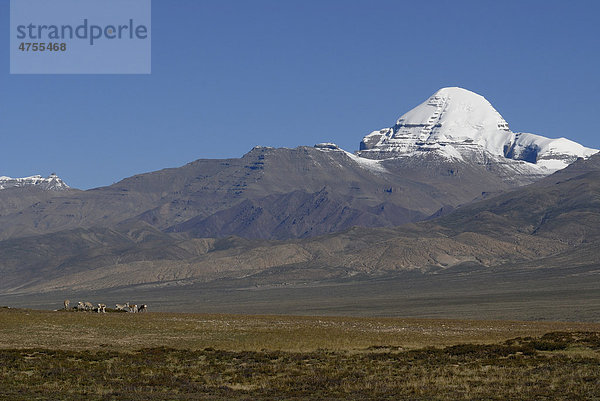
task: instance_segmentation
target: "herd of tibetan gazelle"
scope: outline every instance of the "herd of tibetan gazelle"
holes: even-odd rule
[[[89,312],[106,313],[106,305],[101,303],[96,306],[89,302],[83,302],[79,301],[76,306],[70,307],[71,303],[68,299],[64,301],[64,310],[86,311]],[[143,304],[139,306],[136,304],[131,304],[128,302],[124,304],[116,304],[115,309],[116,311],[131,312],[129,313],[147,312],[147,305]]]

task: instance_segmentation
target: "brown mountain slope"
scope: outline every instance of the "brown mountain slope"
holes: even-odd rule
[[[312,194],[300,191],[279,195],[273,195],[255,200],[246,200],[230,208],[216,213],[206,218],[199,217],[191,219],[168,229],[167,232],[183,232],[198,238],[214,236],[223,237],[232,233],[247,238],[277,239],[305,238],[344,230],[353,226],[374,227],[396,226],[409,221],[424,220],[427,216],[422,213],[403,208],[391,202],[384,203],[370,207],[356,208],[352,206],[352,198],[337,196],[324,189]]]
[[[600,176],[598,166],[598,155],[540,182],[478,203],[462,207],[450,215],[436,220],[386,229],[353,228],[344,232],[302,240],[280,241],[248,240],[232,237],[228,239],[190,239],[177,233],[167,234],[145,223],[122,224],[116,230],[106,229],[76,230],[30,238],[0,241],[1,274],[6,278],[0,285],[2,293],[33,292],[64,289],[98,289],[140,284],[158,286],[212,281],[218,279],[238,279],[240,283],[309,282],[334,278],[339,279],[361,275],[374,276],[409,270],[436,271],[458,266],[485,267],[527,264],[534,267],[542,264],[549,266],[583,262],[596,263],[600,248]]]
[[[548,238],[571,245],[600,241],[600,156],[596,155],[588,160],[579,160],[571,166],[530,186],[483,201],[458,210],[450,215],[439,220],[437,223],[456,231],[473,229],[493,235],[504,225],[511,225],[518,231],[537,237]],[[487,227],[477,219],[483,213],[494,216],[499,221]]]

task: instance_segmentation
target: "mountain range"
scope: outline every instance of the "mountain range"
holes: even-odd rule
[[[294,285],[377,277],[411,271],[429,275],[445,271],[478,271],[489,269],[544,269],[568,266],[596,266],[600,247],[600,154],[564,138],[554,140],[533,134],[513,133],[499,113],[481,96],[459,88],[444,88],[403,116],[391,127],[364,136],[357,154],[349,153],[330,143],[292,149],[257,147],[239,159],[198,160],[181,167],[133,176],[111,186],[84,191],[60,187],[13,187],[0,190],[0,296],[72,291],[106,291],[119,288],[154,288],[157,292],[167,287],[229,282],[237,286]]]
[[[366,136],[357,155],[345,151],[332,144],[318,144],[313,147],[285,148],[256,147],[240,159],[198,160],[184,166],[135,176],[110,186],[86,191],[72,191],[54,175],[46,180],[39,180],[40,198],[30,195],[23,197],[25,184],[0,194],[0,239],[23,237],[77,228],[110,227],[124,223],[145,222],[163,232],[183,233],[195,237],[218,237],[236,235],[248,238],[277,239],[305,238],[343,230],[354,226],[389,227],[441,215],[459,206],[501,191],[532,183],[581,157],[587,157],[597,152],[563,138],[554,140],[531,134],[512,133],[499,113],[481,96],[460,88],[443,88],[423,103],[401,117],[393,128],[377,131]],[[29,179],[0,181],[6,187],[8,182],[33,182]],[[48,189],[53,195],[49,200]]]

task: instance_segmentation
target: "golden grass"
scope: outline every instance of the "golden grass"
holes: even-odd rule
[[[600,323],[530,322],[418,319],[325,317],[222,315],[155,313],[136,314],[118,313],[101,314],[77,312],[64,312],[0,309],[0,348],[10,349],[40,347],[49,349],[78,350],[110,349],[127,350],[163,346],[182,349],[202,349],[209,347],[225,350],[242,351],[279,350],[301,352],[323,349],[338,351],[364,350],[370,347],[399,347],[403,349],[412,349],[433,346],[445,346],[463,343],[488,344],[516,337],[539,336],[551,331],[600,331]]]
[[[600,324],[574,323],[316,317],[171,314],[163,313],[132,314],[118,313],[102,315],[90,313],[36,311],[0,309],[0,400],[54,399],[59,400],[259,400],[301,399],[346,400],[511,400],[535,399],[556,400],[600,400]]]

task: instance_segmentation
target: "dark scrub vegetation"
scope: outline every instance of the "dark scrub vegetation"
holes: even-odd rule
[[[101,350],[0,349],[0,400],[48,400],[279,400],[283,399],[356,400],[600,400],[600,332],[552,332],[539,337],[521,337],[490,344],[466,344],[405,350],[395,346],[380,345],[352,351],[332,351],[324,349],[302,352],[266,350],[258,351],[237,351],[208,348],[194,350],[157,347],[132,350]]]

